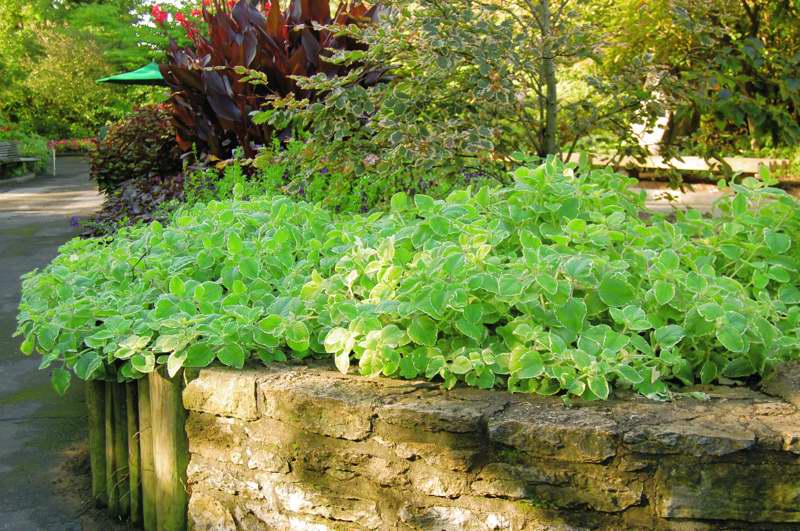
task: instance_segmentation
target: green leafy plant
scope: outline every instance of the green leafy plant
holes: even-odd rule
[[[101,190],[105,192],[112,191],[127,180],[153,177],[164,178],[176,175],[181,169],[180,153],[177,146],[176,137],[168,105],[148,105],[140,108],[123,120],[113,125],[91,154],[91,177],[96,180]]]
[[[449,388],[460,382],[482,388],[606,399],[614,388],[631,388],[651,398],[668,398],[671,384],[709,383],[724,378],[747,378],[768,373],[777,362],[797,358],[800,345],[800,289],[794,284],[800,267],[800,204],[784,192],[752,178],[731,186],[733,194],[718,202],[719,217],[706,217],[695,211],[676,212],[674,222],[659,214],[643,215],[643,195],[628,191],[634,180],[605,170],[577,171],[552,159],[544,165],[517,168],[513,187],[457,190],[441,201],[419,193],[411,200],[401,192],[392,197],[390,211],[361,215],[336,215],[320,207],[275,195],[243,201],[241,185],[234,185],[234,200],[199,203],[176,211],[169,226],[158,223],[120,231],[113,241],[77,240],[68,243],[49,267],[25,276],[18,320],[24,354],[41,353],[43,368],[53,367],[54,384],[63,391],[73,373],[82,379],[134,380],[164,364],[172,375],[183,367],[204,367],[215,361],[239,369],[252,359],[268,362],[310,357],[331,358],[343,373],[355,362],[360,374],[439,379]]]

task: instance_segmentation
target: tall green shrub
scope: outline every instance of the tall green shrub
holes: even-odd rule
[[[792,147],[800,139],[800,4],[792,0],[719,0],[711,2],[699,2],[692,0],[655,0],[646,2],[623,0],[603,19],[610,36],[603,71],[614,72],[644,51],[650,58],[648,67],[641,70],[641,83],[649,82],[671,113],[663,146],[709,156],[762,147]]]

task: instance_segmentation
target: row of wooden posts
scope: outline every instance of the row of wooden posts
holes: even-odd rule
[[[132,524],[143,527],[146,531],[155,530],[179,531],[186,528],[186,510],[187,506],[186,475],[188,452],[185,428],[186,414],[181,401],[182,374],[170,378],[162,371],[155,371],[137,382],[119,383],[96,381],[87,382],[86,391],[89,425],[89,445],[92,480],[92,494],[96,504],[107,508],[113,517],[121,519],[129,518]]]

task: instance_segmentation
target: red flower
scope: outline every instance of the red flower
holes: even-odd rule
[[[228,0],[227,3],[228,8],[233,8],[236,3],[237,0]]]
[[[191,13],[192,17],[193,17],[197,18],[201,16],[201,11],[198,9],[193,9]]]
[[[151,11],[151,15],[155,23],[159,25],[163,25],[166,21],[168,17],[168,13],[164,12],[158,4],[152,6]]]
[[[181,12],[177,12],[174,17],[177,22],[184,28],[186,34],[189,39],[193,39],[197,33],[197,31],[193,23],[187,19],[185,14]]]

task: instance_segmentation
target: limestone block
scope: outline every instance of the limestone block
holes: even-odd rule
[[[188,529],[195,531],[236,531],[236,526],[233,517],[224,505],[211,496],[201,491],[197,491],[192,493],[188,503]]]
[[[616,455],[619,437],[618,426],[609,413],[595,408],[567,408],[554,401],[536,401],[513,403],[504,413],[489,420],[488,425],[489,437],[491,441],[503,444],[532,455],[547,457],[563,461],[576,462],[598,463]]]
[[[794,403],[795,375],[792,366],[770,378],[761,392],[746,387],[697,386],[710,400],[679,399],[664,403],[622,393],[607,402],[579,402],[567,408],[560,400],[470,389],[443,390],[435,384],[345,375],[318,366],[275,366],[257,370],[204,369],[187,385],[183,399],[188,409],[190,522],[193,529],[363,530],[368,529],[527,530],[580,529],[800,529],[800,412]]]
[[[587,506],[595,510],[606,512],[618,512],[637,504],[641,501],[643,482],[635,476],[615,474],[603,466],[584,464],[569,464],[553,461],[542,460],[523,466],[512,465],[505,463],[490,463],[482,469],[477,480],[470,486],[477,495],[530,500],[535,503],[564,508]]]
[[[258,416],[256,405],[256,380],[259,374],[257,370],[246,370],[238,371],[231,369],[216,368],[201,370],[196,378],[189,382],[183,390],[183,402],[186,410],[203,412],[215,415],[239,418],[245,420],[255,420]]]
[[[729,520],[752,522],[800,522],[800,465],[762,464],[707,463],[700,466],[690,463],[672,463],[660,467],[655,477],[656,493],[654,503],[656,515],[667,518],[687,518]]]
[[[783,364],[775,369],[772,374],[765,379],[761,386],[763,392],[770,395],[779,397],[798,408],[800,408],[800,360]]]

